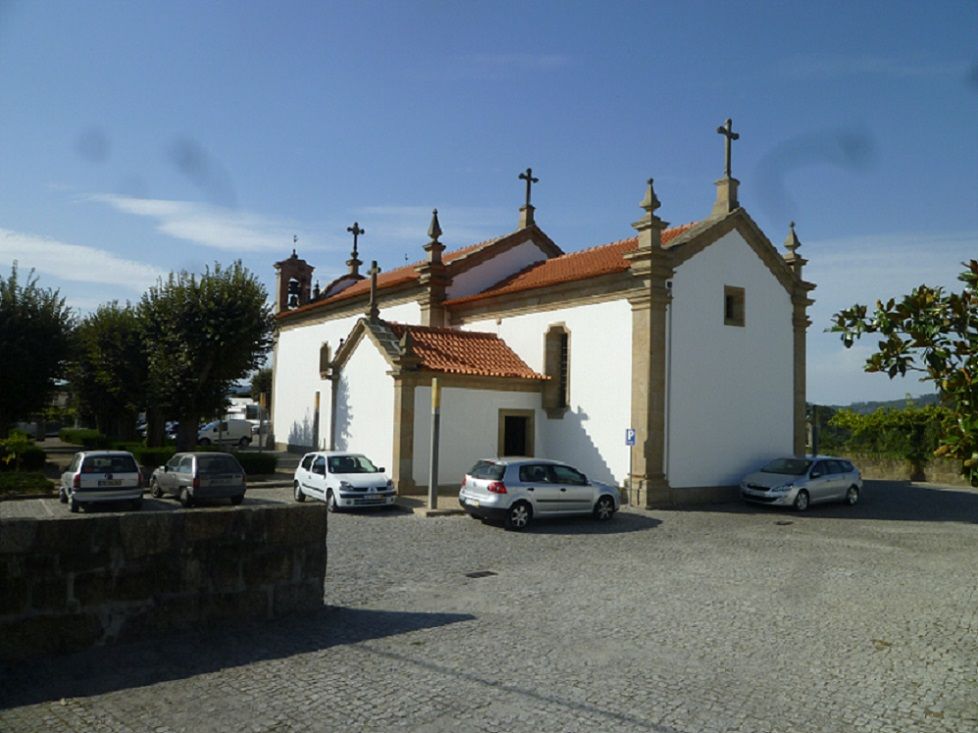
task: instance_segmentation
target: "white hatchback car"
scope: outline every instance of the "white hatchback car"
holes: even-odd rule
[[[330,451],[309,453],[303,456],[294,474],[293,488],[295,501],[302,502],[307,496],[325,501],[328,511],[335,511],[344,508],[389,506],[394,504],[395,494],[393,483],[384,473],[385,469],[375,465],[363,454]]]
[[[142,473],[132,453],[123,451],[97,450],[77,452],[71,463],[61,477],[59,492],[60,502],[70,504],[70,512],[77,512],[82,505],[108,502],[127,501],[134,510],[142,506],[143,488]]]
[[[477,518],[503,521],[507,529],[521,531],[536,517],[571,515],[591,515],[601,521],[610,519],[620,507],[620,492],[617,487],[593,481],[572,466],[554,460],[522,458],[496,458],[479,461],[465,476],[460,487],[459,502],[468,514]]]

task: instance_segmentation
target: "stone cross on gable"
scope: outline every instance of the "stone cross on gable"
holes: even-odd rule
[[[531,199],[531,184],[536,183],[540,180],[532,175],[532,169],[528,167],[524,173],[519,174],[518,179],[526,181],[526,197],[525,206],[529,207]]]
[[[354,222],[353,226],[347,227],[347,231],[353,234],[353,248],[352,255],[355,259],[357,256],[358,236],[365,234],[365,230],[359,227],[358,222]]]
[[[371,267],[368,271],[371,277],[368,317],[371,322],[376,322],[379,317],[379,308],[377,302],[377,275],[382,271],[375,260],[371,262]]]
[[[732,141],[739,139],[740,135],[732,131],[732,119],[728,118],[723,126],[717,127],[717,133],[725,136],[725,177],[731,178],[731,153]]]

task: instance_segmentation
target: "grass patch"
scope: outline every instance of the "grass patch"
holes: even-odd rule
[[[0,496],[20,494],[50,494],[53,486],[49,479],[39,472],[6,472],[0,474]]]

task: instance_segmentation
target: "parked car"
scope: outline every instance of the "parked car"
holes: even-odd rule
[[[150,479],[150,493],[156,498],[171,495],[177,497],[184,506],[190,507],[200,500],[229,498],[233,505],[242,504],[246,490],[246,477],[244,469],[232,454],[208,451],[177,453],[164,465],[154,470]]]
[[[365,455],[345,452],[312,452],[304,455],[294,473],[293,487],[295,501],[302,502],[307,496],[325,501],[328,510],[332,512],[343,508],[389,506],[396,500],[393,482],[386,476],[384,467],[377,467]]]
[[[106,502],[127,501],[133,509],[139,509],[142,503],[143,483],[141,471],[132,453],[124,451],[97,450],[78,452],[60,479],[59,496],[61,503],[69,503],[71,512],[77,512],[82,505]]]
[[[860,472],[846,459],[830,456],[815,456],[780,458],[770,462],[758,471],[745,477],[740,484],[742,498],[747,501],[776,506],[792,506],[799,511],[804,511],[812,504],[831,501],[843,501],[852,506],[858,502],[863,483]]]
[[[565,515],[591,515],[602,521],[610,519],[620,507],[620,493],[617,487],[590,480],[586,475],[570,465],[556,461],[538,458],[494,458],[478,461],[463,478],[459,494],[459,502],[466,512],[476,518],[503,521],[508,530],[523,530],[536,518]]]
[[[242,419],[227,419],[206,423],[198,429],[197,441],[199,445],[224,444],[234,444],[244,448],[252,442],[253,426],[252,422]]]

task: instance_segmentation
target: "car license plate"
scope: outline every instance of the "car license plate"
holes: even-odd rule
[[[478,507],[480,504],[478,500],[474,499],[466,499],[466,503],[467,503],[471,506]]]
[[[122,485],[122,480],[116,479],[109,480],[98,480],[98,487],[113,487]]]
[[[234,479],[229,477],[219,478],[211,479],[210,484],[212,486],[226,486],[234,484]]]

